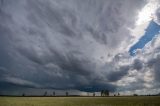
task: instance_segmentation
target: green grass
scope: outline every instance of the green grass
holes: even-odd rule
[[[150,96],[152,97],[0,97],[0,106],[160,106],[160,97],[154,97]]]

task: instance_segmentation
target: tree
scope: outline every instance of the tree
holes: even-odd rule
[[[133,96],[138,96],[138,94],[133,94]]]
[[[47,96],[47,91],[45,91],[44,96]]]
[[[101,96],[109,96],[109,90],[102,90],[101,92]]]
[[[107,90],[105,90],[104,93],[105,96],[109,96],[109,91]]]
[[[95,91],[93,94],[94,98],[95,96]]]
[[[53,96],[55,96],[55,92],[53,92]]]
[[[120,96],[120,93],[118,91],[118,96]]]
[[[66,96],[70,95],[68,94],[70,93],[66,92]]]
[[[22,96],[25,96],[25,93],[23,93]]]
[[[104,90],[101,90],[101,96],[104,96]]]

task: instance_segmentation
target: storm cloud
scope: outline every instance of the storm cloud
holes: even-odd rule
[[[0,85],[7,85],[4,87],[14,86],[22,86],[28,88],[61,89],[73,89],[85,91],[99,91],[103,89],[108,89],[111,91],[122,90],[130,90],[131,85],[127,85],[127,81],[125,87],[120,83],[132,77],[136,79],[132,83],[137,84],[137,89],[140,88],[141,83],[145,83],[144,79],[137,78],[143,73],[146,67],[155,70],[154,73],[159,73],[158,69],[159,67],[159,59],[154,59],[150,58],[145,51],[146,55],[138,54],[134,57],[129,56],[128,47],[133,39],[131,35],[130,29],[134,28],[138,13],[148,1],[144,0],[72,0],[23,0],[0,0],[0,74]],[[4,88],[0,86],[0,90],[4,90]],[[143,59],[146,56],[148,60]],[[143,58],[138,58],[139,55]],[[157,76],[154,77],[159,80]]]

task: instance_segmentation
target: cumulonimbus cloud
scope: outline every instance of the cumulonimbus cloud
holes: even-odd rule
[[[16,0],[12,1],[8,0],[1,0],[0,5],[0,38],[0,65],[3,78],[0,83],[4,82],[8,83],[10,77],[16,79],[9,83],[20,85],[27,85],[31,86],[35,84],[33,87],[61,89],[75,89],[87,91],[99,91],[103,89],[107,89],[114,91],[120,87],[125,89],[130,88],[130,84],[128,87],[123,87],[119,81],[126,81],[127,78],[131,76],[136,78],[135,73],[138,74],[138,72],[131,72],[134,70],[138,70],[140,74],[146,65],[146,61],[144,59],[138,58],[139,54],[133,59],[127,52],[127,48],[130,42],[131,38],[129,29],[134,27],[135,21],[137,16],[137,12],[145,5],[146,1],[141,0],[123,0],[119,1],[107,0],[103,0],[99,1],[95,0],[67,0],[69,1],[61,0],[47,1],[41,0],[36,1],[32,0]],[[140,85],[137,78],[136,82],[131,82]],[[138,86],[137,88],[142,88]],[[151,66],[155,68],[155,66]]]

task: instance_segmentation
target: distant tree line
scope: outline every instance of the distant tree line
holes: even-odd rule
[[[101,92],[101,96],[109,96],[109,90],[102,90]]]
[[[56,96],[56,92],[54,90],[52,94],[49,93],[49,95],[47,91],[46,90],[42,96]],[[101,96],[109,96],[109,90],[102,90],[101,92]],[[74,95],[69,95],[69,92],[66,91],[64,96],[72,96]],[[93,97],[97,96],[96,95],[94,91],[93,93]],[[24,92],[22,95],[22,96],[26,96]],[[88,95],[89,97],[89,93],[88,91]],[[75,95],[73,96],[78,96],[76,95]],[[119,94],[118,93],[118,95],[119,95]],[[33,94],[33,96],[34,96],[34,95]],[[79,94],[79,96],[80,96],[80,95]]]
[[[49,96],[56,96],[56,94],[54,90],[52,95]],[[47,96],[47,92],[46,90],[43,96]]]
[[[100,92],[102,97],[110,96],[109,95],[109,90],[101,90],[101,92]],[[160,93],[152,95],[150,94],[144,95],[132,94],[132,96],[160,96]],[[57,95],[56,94],[56,93],[54,90],[53,93],[50,95],[48,94],[46,90],[44,93],[45,94],[40,95],[43,96],[59,96]],[[69,95],[69,92],[66,91],[64,95],[61,96],[82,96],[80,95]],[[26,96],[37,96],[35,95],[27,95],[24,93],[23,92],[21,96],[25,97]],[[113,94],[113,96],[120,96],[120,93],[116,93],[118,94]],[[91,96],[95,97],[96,96],[95,92],[91,93],[94,94]],[[89,97],[89,92],[87,94]]]

